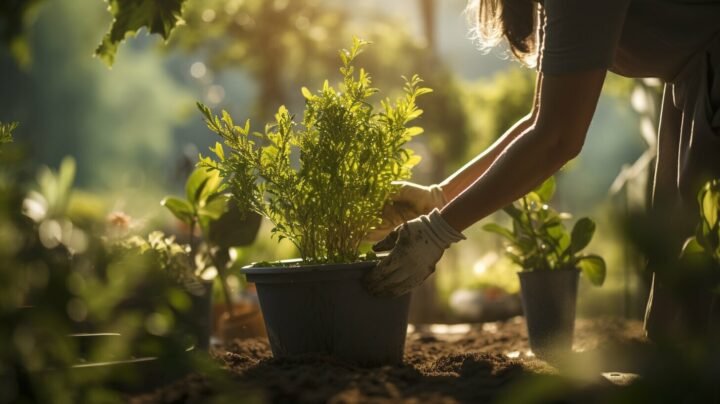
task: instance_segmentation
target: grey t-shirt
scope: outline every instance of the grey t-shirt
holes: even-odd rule
[[[541,48],[540,70],[547,74],[559,74],[601,68],[606,68],[621,75],[631,77],[658,77],[670,83],[694,53],[700,50],[720,32],[720,0],[544,0],[545,23],[543,28],[544,38]]]

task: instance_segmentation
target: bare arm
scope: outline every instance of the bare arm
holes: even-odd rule
[[[535,123],[537,108],[533,108],[532,112],[522,118],[484,151],[457,171],[451,175],[440,184],[446,200],[450,201],[456,197],[483,175],[492,164],[511,142]],[[534,105],[538,104],[539,91],[543,77],[539,75],[536,84],[534,100]]]
[[[528,192],[558,170],[581,151],[590,122],[594,113],[606,73],[603,68],[579,73],[544,77],[540,72],[538,79],[540,85],[533,112],[537,117],[533,123],[509,142],[508,146],[501,150],[499,154],[484,173],[442,210],[442,217],[456,230],[461,231],[493,212],[514,201]]]

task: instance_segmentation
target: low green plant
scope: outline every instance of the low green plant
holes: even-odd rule
[[[700,221],[696,229],[695,235],[687,240],[684,245],[681,254],[681,260],[688,264],[699,267],[710,268],[715,271],[715,276],[720,275],[720,179],[716,179],[708,182],[702,187],[698,193],[698,199]],[[720,294],[720,285],[715,285],[715,291]]]
[[[484,230],[498,234],[507,240],[506,255],[525,271],[543,271],[565,269],[580,269],[593,285],[599,286],[603,284],[606,274],[606,265],[604,259],[597,255],[580,253],[590,242],[594,234],[596,226],[592,220],[586,217],[579,219],[569,234],[562,220],[570,218],[568,214],[555,211],[548,204],[555,191],[555,179],[551,177],[537,188],[514,203],[505,207],[503,211],[512,218],[512,227],[508,229],[493,223],[483,226]]]
[[[18,122],[4,123],[0,122],[0,146],[9,143],[13,141],[12,133],[18,126]]]
[[[239,208],[260,213],[274,224],[273,234],[280,239],[287,238],[295,245],[306,263],[336,263],[357,261],[362,240],[373,227],[380,224],[383,204],[396,189],[393,181],[409,178],[411,169],[420,159],[404,146],[412,137],[421,133],[423,129],[407,125],[423,113],[416,104],[417,97],[432,91],[420,86],[422,80],[416,76],[405,80],[404,94],[393,102],[386,98],[377,110],[369,100],[378,90],[372,87],[370,75],[363,69],[356,70],[353,63],[368,42],[354,39],[351,49],[340,51],[342,81],[337,89],[325,81],[321,89],[315,92],[301,88],[307,104],[300,124],[284,106],[280,107],[272,124],[266,125],[264,132],[251,134],[249,120],[239,127],[225,110],[220,118],[204,105],[198,104],[209,128],[221,137],[223,144],[218,143],[211,150],[215,158],[201,156],[200,166],[219,172],[226,182]]]
[[[194,234],[198,225],[204,234],[209,233],[211,222],[220,218],[227,209],[229,196],[222,192],[223,188],[222,181],[218,172],[209,171],[199,167],[193,171],[186,181],[185,188],[186,199],[174,196],[167,196],[161,202],[176,218],[189,226],[191,238]]]
[[[185,254],[188,258],[184,261],[197,272],[203,273],[210,268],[214,268],[220,276],[220,280],[228,310],[232,314],[230,293],[227,283],[227,270],[232,264],[230,253],[232,247],[249,244],[254,238],[257,228],[248,215],[242,213],[231,200],[230,195],[224,192],[226,187],[223,183],[219,171],[198,167],[189,176],[185,185],[185,197],[167,196],[161,202],[176,218],[188,226],[190,237],[190,245]],[[150,237],[145,244],[155,250],[159,247],[176,245],[174,239],[166,240],[170,243],[154,243]],[[200,228],[201,240],[194,238],[196,228]],[[155,240],[164,240],[155,236]],[[178,251],[174,246],[171,251]],[[175,260],[165,260],[169,262],[175,262]]]

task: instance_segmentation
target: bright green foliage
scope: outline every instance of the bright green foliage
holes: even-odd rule
[[[547,202],[551,199],[555,191],[555,179],[551,177],[537,188],[516,202],[502,209],[512,218],[512,229],[507,229],[495,224],[486,224],[483,229],[501,235],[508,241],[507,254],[515,263],[527,271],[567,269],[577,269],[582,271],[595,286],[603,285],[606,273],[606,265],[603,259],[596,255],[578,254],[591,242],[595,229],[595,224],[590,218],[582,218],[577,221],[569,234],[562,221],[570,215],[557,212],[548,206]]]
[[[230,152],[226,154],[219,143],[212,149],[216,158],[201,157],[201,165],[219,171],[226,180],[240,208],[254,211],[269,218],[275,226],[272,232],[293,242],[306,262],[351,262],[358,259],[360,243],[371,228],[379,224],[383,204],[395,190],[392,181],[409,178],[411,168],[420,160],[405,145],[412,137],[421,133],[423,129],[407,125],[422,113],[415,103],[417,97],[431,91],[420,86],[421,81],[416,75],[405,82],[404,95],[392,103],[387,99],[381,102],[380,111],[372,106],[368,99],[379,90],[371,87],[371,78],[363,68],[356,71],[353,61],[367,43],[356,38],[351,49],[341,51],[343,81],[336,90],[326,81],[321,90],[314,93],[303,87],[302,92],[306,99],[306,107],[301,124],[296,123],[286,108],[281,106],[275,116],[275,123],[266,126],[264,133],[250,133],[250,125],[237,126],[226,111],[218,118],[204,105],[199,104],[209,128],[220,136]]]
[[[197,168],[190,175],[185,185],[186,199],[170,196],[164,198],[161,202],[176,218],[190,226],[200,225],[203,233],[207,233],[211,222],[220,218],[227,210],[229,195],[222,193],[223,188],[218,171],[211,171],[204,168]]]
[[[14,122],[7,124],[0,122],[0,148],[5,144],[13,142],[12,132],[18,127],[18,123]]]
[[[720,270],[720,180],[716,179],[708,182],[701,189],[698,194],[698,199],[700,218],[700,222],[697,227],[695,236],[687,240],[683,248],[681,256],[686,263],[690,263],[710,265]]]
[[[23,210],[25,214],[36,222],[40,222],[46,219],[52,219],[65,217],[72,193],[75,179],[76,169],[76,164],[74,159],[68,156],[63,159],[58,170],[55,171],[46,166],[42,166],[38,171],[37,178],[37,189],[29,192],[23,203]]]
[[[136,35],[139,30],[144,27],[152,34],[160,34],[166,41],[175,27],[183,22],[182,17],[182,11],[185,0],[108,0],[108,8],[114,18],[112,26],[96,50],[95,55],[99,57],[109,66],[113,65],[118,46],[126,37]]]
[[[189,246],[178,244],[173,236],[167,236],[159,231],[153,231],[148,235],[147,239],[137,236],[127,238],[111,245],[111,250],[116,253],[127,254],[137,254],[146,258],[171,279],[184,286],[187,291],[195,295],[201,295],[205,292],[202,281],[197,275],[193,261],[189,259],[190,251]]]

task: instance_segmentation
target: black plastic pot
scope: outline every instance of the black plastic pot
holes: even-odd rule
[[[523,310],[525,314],[530,345],[533,352],[539,357],[549,357],[570,353],[573,340],[579,271],[571,269],[569,270],[535,271],[524,271],[518,273],[520,281]]]
[[[378,262],[361,262],[349,264],[334,264],[288,267],[245,268],[241,271],[247,275],[247,281],[255,283],[273,356],[279,358],[292,355],[312,353],[328,354],[342,360],[365,366],[396,364],[402,362],[407,327],[410,293],[394,298],[372,296],[363,288],[362,279]]]

